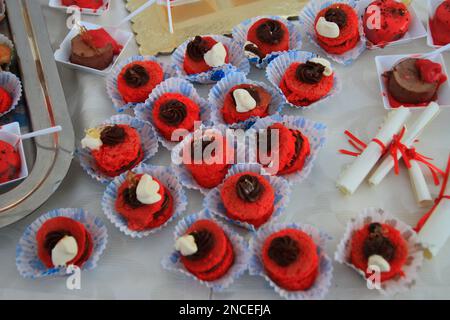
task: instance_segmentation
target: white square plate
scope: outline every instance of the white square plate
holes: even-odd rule
[[[14,123],[7,124],[0,127],[0,140],[4,141],[16,147],[19,153],[21,162],[21,168],[19,176],[15,179],[0,184],[2,186],[24,179],[29,175],[22,141],[20,138],[21,134],[20,130],[20,126],[18,122],[12,122]]]
[[[111,0],[104,0],[104,2],[103,6],[96,10],[90,9],[80,8],[80,13],[83,14],[90,15],[94,15],[98,16],[102,15],[110,9],[110,4]],[[70,7],[62,5],[62,1],[60,0],[49,0],[49,6],[56,9],[63,10],[67,13],[71,13],[74,11],[67,11]]]
[[[434,42],[431,32],[430,25],[430,19],[432,19],[433,18],[437,8],[443,1],[444,0],[428,0],[427,12],[429,14],[427,15],[428,19],[426,23],[427,27],[427,45],[434,48],[438,48],[442,46],[439,45],[435,45]]]

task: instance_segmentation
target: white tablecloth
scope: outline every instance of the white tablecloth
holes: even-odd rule
[[[100,201],[104,187],[87,176],[75,158],[66,178],[60,187],[45,205],[27,218],[13,225],[0,230],[0,298],[7,299],[21,298],[30,299],[200,299],[275,299],[279,298],[262,278],[245,275],[224,292],[211,294],[208,289],[181,275],[168,272],[162,269],[159,261],[172,250],[174,224],[155,235],[142,239],[133,240],[120,232],[104,217],[100,205]],[[333,255],[348,220],[367,206],[381,207],[413,226],[426,210],[417,206],[410,187],[409,177],[404,169],[398,177],[392,174],[377,188],[371,188],[364,184],[353,197],[344,197],[335,187],[335,181],[343,165],[352,162],[351,158],[339,154],[337,150],[347,146],[343,131],[349,129],[367,141],[376,131],[386,113],[383,107],[376,73],[374,56],[382,54],[412,53],[429,51],[424,38],[409,44],[388,48],[382,51],[368,51],[351,67],[335,67],[344,82],[342,93],[325,104],[313,110],[286,110],[285,114],[297,114],[325,123],[329,126],[327,146],[321,151],[312,173],[305,182],[294,187],[292,200],[285,213],[283,220],[312,224],[329,233],[334,238],[327,246],[328,255]],[[95,270],[82,273],[82,289],[70,291],[66,287],[64,278],[49,278],[37,280],[22,279],[15,268],[15,246],[26,226],[44,212],[60,207],[81,207],[102,218],[107,226],[109,234],[108,246]],[[115,113],[106,92],[104,79],[87,73],[78,72],[59,66],[60,73],[77,137],[82,138],[84,128],[92,126]],[[424,299],[450,298],[450,242],[434,260],[425,262],[416,286],[411,291],[393,298]],[[419,149],[425,154],[434,157],[437,165],[444,167],[450,147],[450,109],[445,109],[420,138]],[[375,299],[384,298],[378,293],[367,289],[364,281],[350,268],[334,263],[334,277],[328,299]],[[64,13],[45,7],[47,0],[40,0],[43,6],[53,47],[57,48],[66,34]],[[106,25],[111,24],[127,14],[122,0],[113,0],[111,11],[103,17],[85,17],[89,21]],[[201,207],[202,196],[197,191],[187,191],[189,199],[188,213],[197,212]],[[170,165],[169,152],[160,146],[159,154],[149,162],[153,164]],[[250,78],[257,80],[263,79],[264,73],[253,68]],[[424,18],[424,6],[422,1],[416,1],[416,7]],[[127,51],[127,55],[137,54],[137,46],[133,43]],[[199,86],[200,93],[205,96],[211,86]],[[450,53],[445,58],[450,69]],[[313,49],[307,42],[305,49]],[[434,195],[439,190],[433,186]]]

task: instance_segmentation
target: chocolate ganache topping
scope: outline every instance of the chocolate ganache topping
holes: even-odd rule
[[[194,61],[200,61],[203,59],[204,55],[209,49],[206,43],[201,36],[196,36],[187,46],[187,51],[186,51],[189,57]]]
[[[126,178],[129,185],[128,186],[123,192],[123,196],[125,203],[129,205],[131,208],[135,209],[140,207],[144,205],[144,204],[140,202],[137,198],[137,193],[136,193],[138,182],[137,176],[133,172],[129,171]]]
[[[216,138],[212,137],[209,139],[205,139],[205,137],[201,137],[203,138],[197,140],[193,140],[191,143],[191,159],[195,159],[195,154],[199,144],[201,143],[201,152],[200,156],[203,156],[203,153],[204,151],[207,147],[208,146],[216,140],[214,139]]]
[[[56,231],[48,233],[45,238],[44,247],[50,255],[53,249],[57,244],[60,240],[66,236],[70,236],[70,233],[64,230],[60,230],[62,231]]]
[[[336,23],[339,27],[341,30],[347,23],[347,16],[346,14],[342,9],[338,8],[331,8],[327,10],[325,14],[325,18],[327,21]]]
[[[125,140],[125,135],[126,137],[125,131],[123,128],[117,125],[112,125],[114,126],[109,126],[103,129],[101,133],[100,138],[103,144],[110,146],[114,146],[121,143]]]
[[[236,192],[239,198],[247,202],[256,202],[261,196],[264,189],[263,185],[259,182],[258,178],[252,175],[242,175],[238,180],[236,186]]]
[[[244,46],[244,50],[251,53],[255,54],[260,60],[264,59],[266,55],[254,44],[253,43],[249,43]]]
[[[145,85],[149,82],[150,78],[150,77],[147,71],[143,66],[136,64],[134,64],[127,69],[123,76],[125,81],[127,85],[133,88],[137,88]]]
[[[173,126],[177,126],[186,118],[187,114],[187,109],[185,104],[177,100],[169,100],[160,107],[159,114],[159,118],[167,124]]]
[[[280,22],[276,20],[268,20],[259,26],[256,31],[257,38],[261,41],[265,43],[272,44],[277,44],[280,42],[284,35],[284,31],[281,26]]]
[[[273,239],[269,247],[268,254],[271,259],[277,264],[282,267],[286,267],[296,261],[300,252],[297,242],[287,235],[282,237],[278,237]]]
[[[365,241],[363,246],[363,250],[364,254],[367,259],[373,255],[379,255],[383,257],[388,262],[392,260],[395,254],[395,248],[391,241],[384,235],[384,231],[382,225],[378,223],[371,223],[368,227],[369,232],[369,236]]]
[[[295,162],[298,158],[302,149],[304,140],[303,139],[302,134],[297,130],[292,130],[291,128],[290,132],[291,131],[295,138],[295,151],[294,155],[287,166],[287,168],[289,168],[293,166]]]
[[[316,84],[320,82],[323,77],[323,72],[325,71],[325,67],[321,64],[312,62],[310,61],[305,62],[307,63],[301,64],[299,65],[296,71],[296,76],[299,81],[309,84]]]
[[[190,236],[191,234],[194,238],[197,246],[197,252],[193,255],[187,256],[186,258],[190,260],[198,260],[203,258],[207,255],[208,255],[214,246],[215,242],[214,235],[206,229],[202,229],[191,233]]]

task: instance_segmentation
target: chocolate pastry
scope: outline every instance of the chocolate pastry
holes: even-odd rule
[[[87,44],[83,39],[82,35],[78,35],[71,40],[71,54],[69,59],[71,63],[77,64],[95,69],[102,70],[106,69],[112,62],[114,57],[113,48],[112,44],[108,43],[105,47],[101,48],[96,48]]]

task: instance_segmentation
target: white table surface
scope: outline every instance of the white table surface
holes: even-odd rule
[[[88,177],[74,158],[70,171],[61,186],[44,206],[27,218],[13,225],[0,230],[0,298],[5,299],[244,299],[275,299],[280,298],[262,278],[245,275],[224,292],[212,294],[207,288],[184,276],[163,270],[159,261],[172,250],[174,224],[155,235],[142,239],[132,239],[119,232],[103,215],[99,202],[105,187]],[[426,210],[417,206],[411,190],[407,172],[403,169],[398,177],[391,173],[379,187],[373,188],[364,185],[351,197],[345,197],[335,187],[335,181],[343,165],[353,161],[350,157],[340,155],[337,150],[348,147],[343,132],[348,128],[366,141],[373,136],[387,111],[383,108],[377,80],[374,57],[381,54],[413,53],[430,51],[424,38],[409,44],[385,49],[381,51],[368,51],[351,67],[334,66],[344,83],[343,92],[328,102],[312,110],[303,111],[286,109],[284,113],[304,116],[327,124],[329,128],[327,145],[321,152],[309,178],[303,183],[293,188],[292,200],[284,215],[283,220],[312,224],[329,233],[334,239],[327,245],[327,253],[332,256],[349,219],[366,207],[380,207],[413,226]],[[15,246],[26,226],[43,213],[59,207],[81,207],[102,218],[108,228],[109,242],[96,270],[82,273],[82,289],[71,291],[65,288],[65,278],[48,278],[36,280],[23,279],[15,268]],[[104,79],[90,74],[79,72],[60,66],[59,69],[77,138],[81,138],[86,127],[93,126],[115,113],[106,92]],[[411,291],[392,298],[421,299],[435,299],[450,298],[450,241],[434,260],[425,262],[417,284]],[[421,137],[418,145],[421,152],[434,158],[437,165],[444,167],[450,147],[450,109],[445,109]],[[334,263],[334,275],[328,299],[383,299],[379,293],[367,289],[364,281],[350,268]],[[67,32],[64,13],[47,7],[48,0],[41,0],[53,47],[57,48]],[[110,12],[102,17],[86,17],[88,21],[106,25],[126,15],[123,0],[113,0]],[[198,191],[187,191],[189,205],[187,213],[197,212],[201,207],[202,196]],[[160,146],[160,150],[155,158],[151,159],[150,164],[170,165],[169,152]],[[253,69],[249,77],[261,81],[264,77],[264,72]],[[424,0],[416,0],[416,7],[424,18]],[[128,56],[138,53],[134,42],[126,52]],[[210,86],[198,86],[200,93],[206,96]],[[450,54],[446,53],[445,60],[450,69]],[[306,41],[305,50],[313,48]],[[432,186],[433,194],[437,194],[438,189]]]

